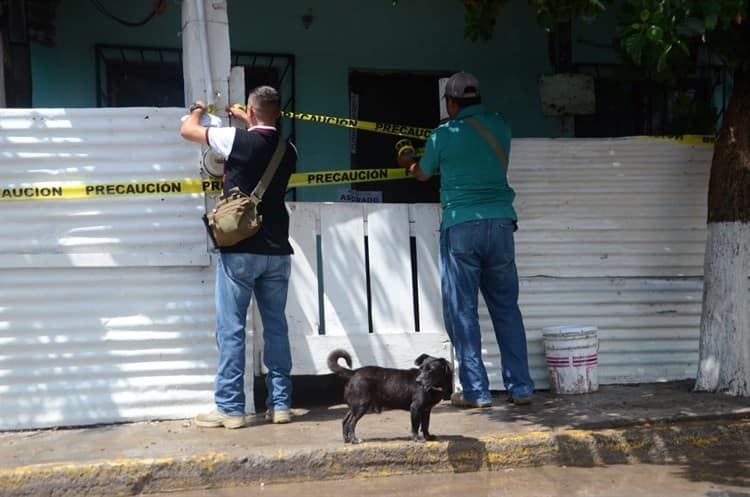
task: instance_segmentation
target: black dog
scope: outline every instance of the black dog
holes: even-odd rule
[[[344,399],[350,408],[343,420],[343,437],[345,443],[359,444],[363,441],[355,436],[355,424],[368,411],[380,412],[384,407],[411,411],[411,429],[413,442],[419,441],[418,433],[420,424],[425,441],[436,439],[429,432],[429,424],[431,409],[442,399],[449,400],[452,389],[452,371],[447,360],[422,354],[414,362],[420,369],[413,368],[408,370],[367,366],[355,370],[344,368],[337,363],[340,358],[344,358],[350,369],[352,365],[351,356],[345,350],[338,349],[331,352],[328,357],[328,367],[339,376],[348,380],[344,389]]]

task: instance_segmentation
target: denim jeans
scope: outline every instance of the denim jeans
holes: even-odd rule
[[[465,399],[472,402],[487,403],[491,401],[488,376],[481,355],[482,348],[478,314],[478,292],[481,290],[491,318],[502,361],[502,376],[506,390],[515,398],[531,397],[534,387],[529,371],[525,330],[518,302],[519,282],[516,268],[513,232],[515,223],[509,219],[484,219],[465,222],[441,230],[440,243],[440,264],[442,297],[445,326],[456,352],[459,363],[459,378]]]
[[[291,265],[290,255],[263,255],[244,253],[220,253],[217,258],[215,295],[216,313],[216,337],[219,354],[219,362],[215,383],[215,402],[219,410],[225,414],[238,415],[245,413],[244,375],[245,370],[246,317],[252,295],[256,298],[263,325],[264,350],[263,359],[268,371],[266,382],[268,393],[267,408],[277,410],[288,410],[291,405],[291,355],[285,311]]]

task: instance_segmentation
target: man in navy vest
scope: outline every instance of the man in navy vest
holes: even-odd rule
[[[288,239],[289,219],[284,200],[289,179],[295,168],[298,153],[291,143],[287,143],[284,156],[259,205],[259,212],[263,217],[262,226],[256,234],[232,246],[220,248],[216,264],[216,337],[219,354],[219,361],[215,382],[215,410],[195,417],[196,426],[238,428],[246,425],[246,410],[244,390],[246,317],[251,298],[255,296],[263,325],[264,350],[263,359],[268,371],[266,382],[268,391],[266,418],[275,423],[287,423],[291,421],[290,413],[292,388],[290,375],[292,364],[285,311],[291,265],[290,256],[293,251]],[[243,193],[250,194],[260,180],[278,143],[283,138],[275,125],[280,116],[280,94],[272,87],[262,86],[253,90],[248,97],[247,112],[235,107],[228,109],[230,116],[244,122],[248,130],[229,127],[203,127],[199,120],[206,111],[205,102],[197,101],[191,106],[189,115],[179,131],[185,139],[208,146],[226,159],[223,188],[225,195],[232,187],[239,187]]]

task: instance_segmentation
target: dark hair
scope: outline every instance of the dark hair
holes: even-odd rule
[[[462,109],[473,105],[480,104],[482,101],[481,95],[480,97],[462,98],[446,97],[452,99],[458,105],[459,109]]]

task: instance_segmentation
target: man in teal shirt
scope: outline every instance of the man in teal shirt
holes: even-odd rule
[[[501,114],[490,112],[481,104],[479,81],[472,74],[461,72],[455,74],[448,80],[445,91],[446,106],[450,120],[436,129],[428,138],[421,161],[415,162],[408,150],[398,156],[401,167],[407,167],[416,178],[424,181],[434,174],[440,172],[442,217],[440,244],[441,291],[445,326],[457,354],[462,391],[453,395],[452,404],[461,407],[491,407],[488,375],[481,356],[481,334],[478,318],[478,292],[481,291],[491,317],[502,360],[502,375],[509,400],[518,405],[524,405],[530,402],[534,387],[529,372],[525,330],[518,303],[518,277],[515,262],[514,237],[517,218],[513,205],[515,193],[507,181],[507,160],[510,149],[511,133],[510,125]]]

